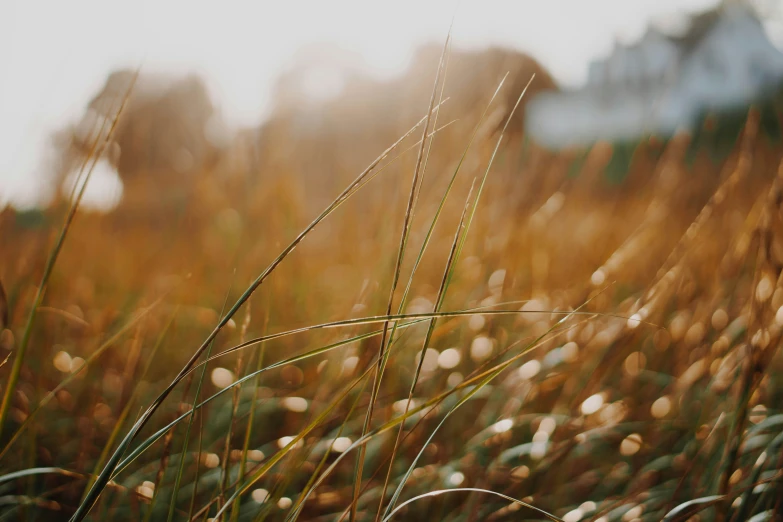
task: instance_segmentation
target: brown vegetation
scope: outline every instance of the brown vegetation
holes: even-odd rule
[[[780,145],[758,135],[758,112],[750,112],[742,136],[726,160],[716,163],[702,153],[686,163],[688,137],[639,144],[623,183],[609,182],[603,173],[612,147],[600,143],[580,162],[576,152],[552,153],[529,143],[515,118],[492,166],[482,193],[477,190],[510,109],[534,70],[536,88],[553,88],[552,80],[526,57],[494,49],[483,54],[452,52],[447,69],[444,109],[438,113],[435,135],[416,203],[393,311],[411,277],[411,291],[401,309],[410,315],[433,312],[457,233],[468,233],[439,311],[470,311],[467,315],[438,318],[426,347],[424,325],[409,326],[395,335],[371,425],[375,431],[402,415],[420,352],[426,349],[413,404],[428,406],[408,420],[385,500],[380,498],[397,428],[370,437],[357,507],[360,520],[372,520],[410,470],[401,499],[456,486],[489,490],[522,500],[565,520],[658,520],[684,502],[717,494],[692,506],[705,519],[740,519],[780,509],[780,357],[776,355],[783,319]],[[425,114],[441,51],[427,48],[404,78],[387,83],[355,78],[338,98],[316,105],[286,99],[265,126],[216,152],[198,131],[212,113],[197,82],[188,80],[166,92],[132,100],[115,136],[127,199],[113,214],[80,213],[73,223],[48,284],[2,436],[4,473],[50,466],[60,469],[7,480],[9,516],[71,516],[85,493],[90,473],[97,473],[138,414],[164,388],[248,285],[372,160]],[[355,447],[339,462],[337,440],[360,438],[382,336],[375,335],[269,370],[201,409],[187,437],[184,420],[113,479],[90,514],[95,520],[165,520],[173,504],[173,519],[214,514],[223,505],[235,520],[283,520],[298,508],[301,520],[339,520],[353,501]],[[381,163],[382,171],[325,219],[280,263],[215,339],[212,355],[255,337],[334,321],[384,315],[417,157],[421,128]],[[4,353],[19,345],[57,223],[24,228],[13,211],[0,215],[0,277],[6,289],[10,327],[0,337]],[[382,328],[382,322],[302,331],[222,356],[209,365],[201,398],[216,392],[232,379],[279,361]],[[407,520],[513,520],[542,516],[490,493],[466,491],[416,500],[395,516]],[[184,143],[195,148],[186,199],[180,208],[164,207],[143,220],[145,197],[185,182],[170,162]],[[178,385],[132,444],[133,448],[192,407],[201,369]],[[415,275],[412,269],[453,173],[460,168]],[[241,469],[250,477],[235,510],[228,504]],[[507,68],[513,70],[483,122],[480,117]],[[35,415],[36,407],[73,369],[78,373]],[[469,230],[462,217],[481,194]],[[308,499],[302,497],[317,476],[325,479]],[[477,138],[460,166],[460,159],[477,125]],[[176,502],[170,500],[177,475],[183,479]],[[182,92],[201,100],[193,113]],[[692,514],[686,506],[671,519],[683,520]],[[286,454],[268,470],[262,465]],[[285,439],[304,433],[303,443]],[[98,349],[101,355],[79,371]]]

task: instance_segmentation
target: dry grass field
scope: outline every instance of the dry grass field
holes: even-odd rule
[[[185,175],[140,156],[151,150],[132,94],[113,133],[107,131],[126,96],[117,96],[104,130],[77,146],[69,160],[87,165],[73,195],[65,192],[44,211],[0,212],[1,326],[0,520],[341,520],[562,521],[779,520],[783,513],[783,424],[780,344],[783,327],[783,146],[764,129],[780,114],[753,108],[734,120],[739,137],[708,146],[707,139],[685,136],[633,144],[618,176],[608,176],[614,147],[601,143],[586,151],[546,151],[527,140],[513,107],[537,66],[510,52],[452,53],[439,69],[440,48],[427,50],[405,78],[384,84],[357,77],[338,98],[316,105],[283,98],[271,120],[221,149],[204,154]],[[94,158],[112,151],[106,140],[116,140],[126,161],[124,200],[110,213],[73,208]],[[554,85],[541,70],[526,94]],[[445,90],[433,85],[437,71],[445,71]]]

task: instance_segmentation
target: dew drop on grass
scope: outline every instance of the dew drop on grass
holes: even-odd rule
[[[624,362],[624,369],[627,374],[632,377],[638,376],[641,371],[646,365],[646,356],[641,352],[633,352],[627,356]]]
[[[630,329],[634,329],[638,327],[641,323],[642,319],[641,315],[638,313],[634,313],[627,321],[627,327]]]
[[[471,357],[474,361],[479,362],[484,360],[491,356],[493,349],[493,344],[492,340],[485,336],[478,336],[473,341],[471,345]]]
[[[207,453],[203,458],[204,465],[208,468],[216,468],[220,464],[220,460],[218,455],[214,453]]]
[[[532,299],[524,304],[520,309],[523,313],[521,316],[522,320],[530,324],[532,324],[540,320],[545,320],[549,314],[546,313],[546,305],[544,302],[537,299]]]
[[[509,430],[513,427],[513,421],[510,419],[504,419],[497,422],[492,426],[492,430],[496,433],[501,433],[505,432]]]
[[[717,309],[713,314],[711,318],[711,324],[714,329],[718,331],[723,330],[727,326],[729,321],[729,317],[726,311],[722,309]]]
[[[150,481],[145,481],[140,485],[136,489],[137,494],[142,497],[148,499],[152,499],[154,495],[155,488],[155,484]]]
[[[491,293],[495,294],[499,294],[501,292],[504,282],[506,274],[506,269],[500,269],[493,272],[489,278],[488,282],[488,286]]]
[[[768,276],[766,276],[761,279],[757,285],[756,290],[756,297],[759,302],[764,302],[770,298],[774,290],[774,284]]]
[[[344,372],[348,374],[352,373],[355,369],[360,359],[356,356],[351,356],[346,358],[343,362],[343,368]]]
[[[85,364],[86,360],[80,357],[74,357],[71,362],[71,366],[70,371],[72,372],[76,372],[77,370],[84,369]]]
[[[770,340],[770,336],[769,332],[765,329],[759,329],[753,336],[751,340],[751,344],[755,347],[762,349],[765,349],[769,344]]]
[[[279,448],[284,448],[294,440],[294,436],[284,436],[284,437],[279,438],[277,443]]]
[[[455,348],[448,348],[439,354],[437,361],[438,366],[444,369],[452,369],[459,365],[461,359],[461,355],[459,351]],[[426,363],[426,356],[425,361]]]
[[[395,402],[392,406],[393,410],[397,413],[403,414],[406,410],[406,405],[409,411],[417,406],[416,401],[412,399],[408,407],[408,399],[402,399]]]
[[[263,504],[267,499],[270,493],[265,489],[259,488],[253,490],[251,494],[252,500],[258,504]]]
[[[553,433],[556,427],[556,422],[554,418],[550,417],[546,417],[540,422],[538,430],[545,432],[549,434]]]
[[[332,451],[341,453],[346,451],[351,446],[352,442],[350,438],[346,437],[338,437],[332,442],[331,447]]]
[[[591,279],[591,283],[595,286],[600,286],[605,282],[606,278],[606,274],[602,269],[598,269],[592,274]]]
[[[521,378],[527,380],[532,378],[538,374],[541,368],[541,363],[537,360],[534,359],[525,363],[518,369],[518,373]]]
[[[756,424],[762,421],[766,418],[767,414],[767,408],[763,405],[760,404],[753,407],[749,415],[749,419],[752,423]]]
[[[604,402],[604,398],[602,394],[598,393],[591,396],[586,399],[583,402],[581,406],[581,412],[586,415],[592,414],[596,412],[603,406]]]
[[[640,434],[635,433],[630,435],[629,435],[621,442],[620,449],[620,453],[624,456],[630,456],[636,454],[641,448],[642,438]]]
[[[579,507],[583,512],[591,512],[596,510],[597,506],[595,502],[591,501],[587,501],[582,503]]]
[[[224,368],[219,367],[213,369],[211,373],[211,381],[216,387],[221,388],[225,388],[231,385],[234,381],[234,377],[233,373],[229,370]]]
[[[480,331],[484,326],[486,322],[485,318],[482,314],[477,314],[471,316],[468,323],[469,328],[474,331]]]
[[[307,411],[308,407],[308,401],[301,397],[287,397],[282,399],[281,404],[282,402],[283,407],[290,411],[295,412],[303,412]]]
[[[104,403],[97,403],[93,409],[93,416],[95,420],[99,421],[107,419],[111,416],[112,411],[110,407]]]
[[[704,373],[708,368],[704,359],[699,359],[690,366],[680,377],[678,382],[680,386],[686,387],[690,386],[702,377]]]
[[[689,325],[689,314],[686,312],[679,312],[672,320],[669,326],[669,330],[672,341],[677,342],[683,338]]]
[[[453,372],[448,376],[447,380],[447,384],[451,387],[453,388],[460,384],[464,379],[463,375],[461,373],[457,372]]]
[[[454,486],[458,486],[462,484],[465,478],[464,474],[460,472],[453,472],[449,477],[449,483]]]
[[[560,355],[563,361],[569,363],[578,361],[579,348],[576,342],[571,341],[567,343],[561,347]]]
[[[499,296],[494,294],[487,297],[485,298],[480,301],[480,307],[485,308],[492,307],[498,304],[499,302]]]
[[[530,454],[531,459],[535,460],[539,460],[545,456],[547,448],[547,442],[533,442],[531,447]]]
[[[230,458],[232,462],[236,462],[241,460],[243,455],[243,451],[239,449],[232,449],[230,452]]]
[[[671,410],[671,400],[668,396],[664,395],[654,401],[651,407],[651,414],[654,418],[658,419],[663,418],[668,415]]]
[[[435,371],[438,367],[439,361],[439,352],[432,348],[427,348],[424,354],[424,359],[421,364],[421,368],[423,372],[431,372]],[[420,351],[416,356],[415,360],[415,364],[418,365],[420,361],[421,355]]]
[[[55,368],[61,372],[65,373],[69,373],[71,370],[72,358],[67,352],[63,351],[59,351],[54,357],[53,362]]]
[[[434,304],[428,299],[422,296],[418,296],[412,299],[406,310],[406,314],[426,314],[431,312],[434,308]]]
[[[630,522],[638,519],[642,515],[644,510],[642,505],[637,505],[630,509],[623,515],[621,520],[624,522]]]

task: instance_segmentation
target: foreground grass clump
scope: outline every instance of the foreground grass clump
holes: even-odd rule
[[[686,137],[637,147],[623,183],[608,183],[601,174],[609,158],[605,146],[593,147],[574,176],[568,155],[539,151],[505,128],[514,110],[495,97],[454,124],[444,104],[447,61],[442,59],[427,113],[398,143],[375,144],[376,160],[318,209],[307,186],[313,180],[298,158],[262,157],[256,182],[233,161],[195,177],[189,206],[135,219],[126,207],[104,215],[51,208],[42,226],[22,227],[9,210],[0,217],[0,272],[8,315],[0,340],[4,359],[2,391],[8,397],[0,443],[0,517],[9,520],[520,520],[771,520],[780,515],[783,428],[778,347],[783,326],[783,176],[780,146],[757,137],[759,114],[750,111],[739,141],[723,163],[699,155],[691,161]],[[332,180],[346,175],[334,160],[320,174]],[[323,147],[350,148],[331,134]]]

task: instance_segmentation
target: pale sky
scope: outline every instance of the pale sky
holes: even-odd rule
[[[111,0],[0,0],[0,208],[7,200],[22,205],[34,202],[40,190],[51,131],[79,118],[89,98],[102,86],[106,76],[114,68],[143,66],[143,70],[168,73],[199,72],[208,83],[214,100],[231,126],[258,124],[268,110],[271,85],[302,45],[327,42],[363,57],[367,69],[381,77],[402,73],[416,46],[432,41],[443,42],[454,16],[454,47],[479,48],[497,43],[526,51],[543,64],[562,85],[576,86],[585,79],[589,61],[609,53],[615,38],[627,41],[641,36],[649,22],[709,8],[718,0],[368,0],[262,1],[140,0],[120,2]]]

